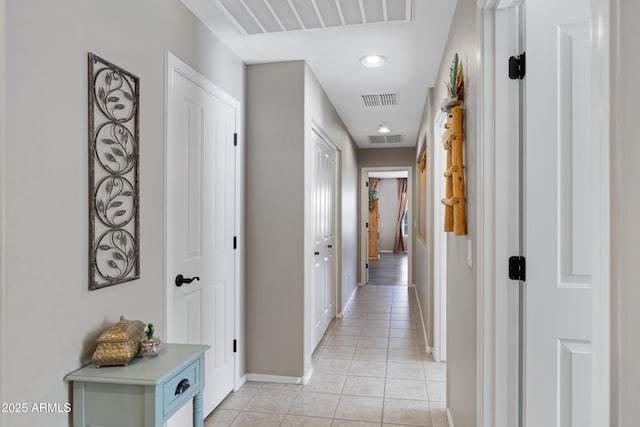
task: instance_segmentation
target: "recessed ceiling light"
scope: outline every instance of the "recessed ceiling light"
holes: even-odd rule
[[[385,64],[386,60],[383,56],[379,55],[368,55],[361,58],[361,63],[366,67],[371,68],[375,68],[383,66]]]
[[[385,134],[390,133],[391,131],[391,129],[387,126],[383,124],[381,125],[379,125],[378,132],[378,133]]]

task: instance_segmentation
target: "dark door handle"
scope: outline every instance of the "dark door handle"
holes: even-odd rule
[[[333,246],[332,245],[328,245],[328,248],[332,248]]]
[[[186,379],[182,379],[179,384],[178,384],[174,395],[180,395],[190,387],[190,383],[188,379],[184,378]]]
[[[316,256],[320,255],[320,252],[316,251],[314,253],[315,257]]]
[[[186,283],[187,284],[192,282],[195,280],[199,281],[201,279],[197,276],[196,276],[192,278],[185,278],[182,274],[178,274],[175,279],[175,284],[177,287],[181,287],[182,285]]]

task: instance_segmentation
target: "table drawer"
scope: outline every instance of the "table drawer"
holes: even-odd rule
[[[199,388],[200,382],[200,364],[198,359],[180,371],[163,385],[163,395],[164,399],[163,410],[163,414],[165,417],[179,407],[188,399],[192,397]]]

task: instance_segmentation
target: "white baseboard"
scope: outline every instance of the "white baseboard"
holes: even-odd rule
[[[280,376],[276,375],[254,374],[246,374],[246,381],[263,382],[279,383],[288,384],[304,384],[304,377],[300,377]]]
[[[345,315],[343,314],[347,312],[353,302],[355,296],[359,285],[360,286],[362,285],[358,283],[354,288],[344,307],[340,313],[338,313],[336,317],[341,318]]]
[[[446,414],[448,425],[450,427],[454,427],[454,425],[451,414],[449,408],[446,409]]]
[[[243,375],[239,380],[237,387],[234,388],[234,391],[237,391],[246,383],[247,379],[247,375]]]
[[[410,287],[413,288],[418,306],[424,338],[425,346],[425,351],[428,353],[432,353],[433,348],[430,346],[426,329],[422,310],[419,297],[417,291],[415,284],[411,284]]]
[[[366,286],[362,283],[360,282],[356,285],[359,287],[363,287]]]
[[[308,383],[312,376],[314,372],[314,369],[312,365],[311,367],[302,379],[302,384],[305,385]]]

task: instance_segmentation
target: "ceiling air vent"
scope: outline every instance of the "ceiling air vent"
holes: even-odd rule
[[[377,135],[369,136],[369,142],[373,144],[392,143],[401,143],[402,141],[402,135],[397,134],[399,135],[386,135],[388,136]]]
[[[402,135],[387,135],[386,138],[386,142],[389,143],[401,143],[402,141]]]
[[[398,93],[385,93],[383,94],[375,94],[361,95],[363,102],[366,107],[372,107],[393,106],[397,105],[398,101]]]
[[[264,0],[215,0],[230,20],[246,35],[290,31],[316,29],[398,21],[411,21],[413,17],[414,0]]]

